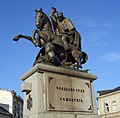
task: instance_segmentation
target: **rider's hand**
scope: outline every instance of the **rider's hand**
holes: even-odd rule
[[[54,7],[52,7],[52,10],[54,13],[57,12],[56,8]]]

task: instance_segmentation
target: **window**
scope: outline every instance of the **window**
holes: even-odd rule
[[[117,103],[118,102],[114,101],[112,103],[112,109],[114,112],[118,110],[117,107]]]
[[[108,113],[109,111],[109,107],[108,103],[104,103],[105,109],[105,113]]]

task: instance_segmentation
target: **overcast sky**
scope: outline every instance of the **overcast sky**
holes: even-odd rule
[[[40,49],[35,47],[32,43],[26,40],[22,39],[15,43],[12,39],[15,35],[20,33],[31,36],[32,34],[32,30],[36,28],[35,25],[35,9],[39,9],[42,8],[45,13],[49,16],[52,6],[56,7],[58,11],[63,11],[65,17],[70,18],[78,31],[80,32],[82,39],[82,49],[88,54],[89,58],[88,62],[83,65],[83,69],[90,69],[90,73],[98,76],[98,80],[94,81],[95,94],[97,90],[116,88],[114,87],[120,86],[120,29],[120,0],[2,0],[0,3],[0,55],[1,53],[0,60],[0,88],[5,89],[11,90],[15,90],[18,94],[22,96],[22,94],[20,91],[20,86],[22,82],[20,79],[21,76],[31,68],[37,54]]]

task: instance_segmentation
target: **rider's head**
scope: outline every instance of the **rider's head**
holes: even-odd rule
[[[63,21],[64,18],[63,13],[64,12],[58,12],[57,15],[57,17],[60,22]]]

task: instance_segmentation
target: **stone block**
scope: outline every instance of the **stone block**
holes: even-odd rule
[[[28,83],[24,82],[21,86],[21,91],[24,92],[29,93],[32,89],[32,83]]]
[[[24,75],[20,78],[23,80],[23,84],[21,85],[21,89],[24,93],[24,118],[75,118],[97,118],[97,112],[93,87],[92,83],[96,78],[96,76],[91,74],[86,73],[81,71],[70,69],[41,64],[37,64]]]

